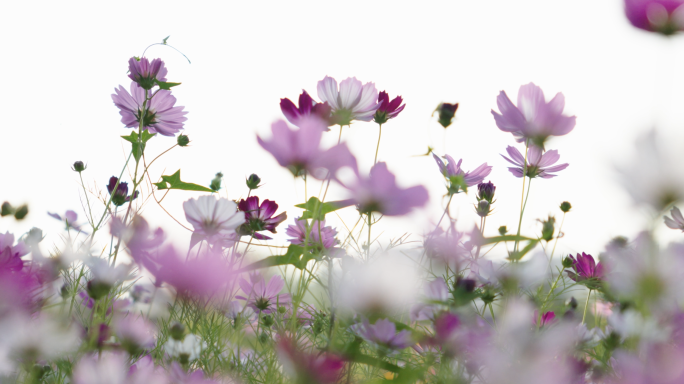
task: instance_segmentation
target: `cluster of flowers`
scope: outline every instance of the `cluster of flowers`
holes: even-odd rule
[[[351,150],[342,139],[343,127],[372,120],[381,128],[406,108],[402,98],[378,92],[374,84],[348,78],[340,82],[327,76],[317,84],[318,102],[303,90],[297,104],[285,98],[279,104],[286,119],[273,122],[271,138],[256,137],[259,144],[298,179],[317,178],[326,192],[296,206],[304,211],[285,227],[289,245],[278,244],[271,236],[289,219],[276,202],[256,195],[262,179],[253,174],[246,181],[247,197],[233,200],[218,196],[223,176],[219,173],[208,188],[180,181],[180,174],[149,185],[153,188],[205,191],[209,194],[184,201],[183,208],[192,236],[187,250],[180,251],[160,228],[153,229],[138,211],[147,198],[139,189],[150,166],[144,162],[145,143],[155,135],[177,137],[177,146],[188,146],[188,137],[180,134],[187,112],[176,104],[163,60],[129,59],[130,92],[120,86],[112,96],[126,127],[138,129],[128,137],[135,166],[130,183],[111,176],[101,217],[95,217],[87,191],[87,223],[80,223],[76,211],[49,215],[64,222],[68,240],[63,249],[44,254],[42,230],[35,228],[18,238],[8,232],[0,236],[0,381],[24,383],[279,383],[398,382],[523,383],[684,383],[684,241],[660,247],[651,228],[630,240],[620,237],[611,241],[597,257],[586,253],[553,258],[566,215],[573,207],[566,201],[559,206],[563,219],[557,229],[555,216],[542,221],[540,232],[527,236],[520,233],[527,197],[522,205],[516,235],[501,227],[492,236],[485,226],[496,202],[496,185],[486,180],[493,167],[485,163],[468,172],[450,155],[432,155],[445,182],[446,208],[419,248],[394,240],[386,247],[371,237],[371,227],[385,216],[403,216],[428,204],[428,192],[423,186],[400,188],[385,162],[375,162],[367,175],[361,171]],[[541,88],[532,83],[520,87],[515,105],[503,90],[497,97],[493,124],[516,140],[502,155],[512,176],[523,179],[523,196],[528,196],[532,178],[550,179],[567,168],[556,150],[546,148],[552,138],[572,132],[577,119],[564,113],[565,101],[561,92],[547,102]],[[683,178],[651,134],[639,143],[635,164],[621,172],[627,174],[648,163],[650,181],[635,185],[627,175],[627,187],[637,202],[652,206],[667,227],[684,232],[684,217],[674,203],[684,200]],[[669,35],[679,31],[680,1],[625,1],[627,16],[636,27]],[[458,230],[450,210],[452,202],[463,198],[475,189],[474,204],[481,221],[469,231]],[[359,221],[341,237],[325,216],[339,209],[356,209]],[[437,107],[439,125],[450,127],[459,104],[444,103]],[[325,149],[322,138],[339,125],[339,143]],[[325,201],[330,184],[348,195],[341,201]],[[87,167],[79,160],[72,168],[81,176]],[[110,247],[98,245],[104,234]],[[254,250],[269,248],[271,257]],[[339,177],[343,168],[352,177]]]

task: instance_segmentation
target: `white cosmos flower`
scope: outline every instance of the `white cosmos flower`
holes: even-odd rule
[[[190,222],[194,229],[193,237],[191,241],[192,245],[202,240],[206,240],[213,243],[218,240],[226,238],[233,238],[236,234],[236,229],[245,222],[245,213],[237,211],[237,204],[230,200],[223,198],[216,199],[213,195],[202,196],[197,199],[192,198],[183,203],[186,219]]]
[[[206,343],[201,340],[200,338],[193,334],[187,334],[181,342],[170,337],[164,345],[164,349],[167,354],[172,357],[177,358],[183,357],[190,361],[198,359],[201,351],[207,347]]]
[[[378,97],[378,92],[373,82],[364,84],[355,78],[348,78],[340,82],[339,87],[339,91],[337,82],[334,78],[327,76],[324,79],[318,82],[317,89],[318,96],[322,102],[328,102],[332,109],[333,123],[341,125],[349,125],[352,120],[371,121],[376,111],[381,105],[377,103]]]

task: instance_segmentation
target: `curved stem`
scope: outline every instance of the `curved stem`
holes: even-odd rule
[[[377,164],[377,160],[378,156],[380,142],[381,140],[382,124],[379,124],[379,135],[377,144],[376,149],[375,157],[374,161],[374,165]]]
[[[583,313],[582,322],[581,324],[584,324],[585,322],[586,314],[592,291],[590,288],[589,292],[585,305]]]

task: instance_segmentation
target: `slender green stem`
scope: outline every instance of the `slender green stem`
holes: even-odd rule
[[[583,313],[582,322],[581,324],[584,324],[585,322],[586,315],[589,301],[591,296],[592,291],[590,288],[589,292],[585,305]]]
[[[367,253],[366,251],[367,260],[371,259],[370,258],[371,237],[372,215],[371,213],[370,213],[368,213],[368,232]]]
[[[552,247],[552,252],[549,259],[549,268],[550,268],[552,263],[552,259],[554,255],[557,243],[561,233],[564,222],[565,217],[566,213],[564,211],[561,223],[559,227],[558,234],[556,237],[553,248]]]
[[[524,199],[523,200],[523,204],[521,208],[518,226],[517,234],[518,238],[520,236],[522,219],[526,206],[529,197],[529,193],[531,188],[531,182],[532,178],[529,178],[528,186],[527,188],[527,192]],[[514,251],[518,251],[519,242],[516,238]]]
[[[379,124],[379,134],[378,141],[377,143],[375,156],[374,165],[377,164],[377,160],[378,156],[380,142],[381,140],[382,124]]]
[[[550,289],[540,307],[539,316],[539,321],[536,323],[540,324],[541,316],[542,314],[546,304],[551,294],[552,294],[556,287],[559,281],[562,276],[562,272],[561,274],[560,272],[558,276],[552,285]]]
[[[94,228],[94,219],[92,215],[92,212],[88,196],[82,177],[82,173],[80,172],[79,171],[79,176],[84,193],[87,203],[89,214],[89,221],[90,225]]]
[[[521,204],[521,209],[519,222],[517,232],[517,236],[520,236],[521,224],[523,213],[524,207],[523,209],[524,204],[523,200],[525,195],[525,178],[527,175],[527,165],[528,147],[528,143],[526,140],[525,154],[523,168],[523,173],[522,177],[523,181],[522,183]],[[514,251],[517,251],[519,242],[517,239],[514,246]]]

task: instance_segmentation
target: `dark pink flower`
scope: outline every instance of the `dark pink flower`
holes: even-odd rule
[[[671,35],[684,30],[684,0],[624,0],[625,12],[628,19],[633,26],[647,31],[656,32],[666,35]]]
[[[383,162],[379,162],[371,168],[369,177],[367,178],[360,176],[356,182],[349,188],[353,197],[344,203],[356,204],[361,212],[365,213],[374,212],[378,212],[388,216],[397,216],[409,213],[413,208],[422,207],[428,202],[428,194],[426,189],[422,186],[416,186],[404,189],[397,186],[395,176],[387,169],[387,165]]]
[[[401,104],[403,100],[401,96],[397,96],[391,102],[388,95],[385,91],[379,92],[378,101],[379,107],[376,112],[374,116],[374,121],[379,124],[384,124],[389,120],[394,118],[405,108],[405,104]]]
[[[347,166],[356,172],[357,168],[356,160],[344,142],[325,150],[320,149],[320,145],[322,134],[327,127],[326,123],[315,117],[299,120],[300,128],[296,130],[290,129],[284,121],[280,120],[272,124],[272,140],[266,141],[258,136],[257,140],[262,147],[273,155],[280,165],[289,169],[296,177],[307,173],[319,179],[325,179],[330,175],[334,176],[337,170]]]
[[[258,233],[260,231],[269,231],[276,234],[276,228],[279,224],[287,219],[286,211],[274,217],[273,217],[279,206],[273,201],[266,199],[259,205],[259,197],[255,196],[250,196],[246,200],[242,199],[238,204],[239,211],[244,212],[245,218],[245,223],[238,229],[238,233],[253,236],[254,238],[262,240],[271,239],[271,237]]]
[[[130,93],[121,86],[115,90],[116,93],[111,95],[114,103],[120,110],[121,122],[128,128],[138,128],[142,118],[143,129],[147,130],[151,133],[158,133],[165,136],[173,136],[183,128],[183,122],[188,119],[184,116],[188,113],[183,110],[184,106],[175,106],[176,98],[167,90],[157,90],[153,98],[147,102],[144,116],[142,116],[143,103],[146,95],[146,91],[136,83],[132,82],[130,88]]]
[[[500,130],[512,133],[518,142],[531,141],[531,143],[543,148],[543,144],[549,136],[562,136],[572,131],[576,123],[576,117],[562,115],[565,102],[563,93],[558,93],[551,101],[547,103],[541,88],[532,83],[520,87],[518,95],[517,107],[513,104],[504,91],[501,91],[497,99],[497,104],[501,114],[491,111]]]
[[[14,245],[14,235],[8,232],[4,234],[0,234],[0,270],[6,270],[14,272],[21,271],[24,265],[24,262],[21,257],[29,253],[29,248],[24,242],[19,241]]]
[[[568,163],[553,166],[560,158],[557,150],[549,150],[542,154],[542,149],[536,146],[529,146],[528,150],[526,176],[531,178],[538,177],[547,179],[558,176],[552,173],[566,169],[569,165]],[[511,159],[503,155],[501,156],[510,163],[517,166],[507,168],[515,177],[522,178],[523,174],[525,159],[518,149],[508,145],[507,151]]]
[[[299,97],[298,103],[299,107],[295,106],[293,102],[287,98],[281,99],[280,106],[282,112],[290,123],[296,126],[300,126],[302,119],[305,119],[312,115],[317,117],[324,121],[329,121],[331,113],[331,108],[327,102],[321,103],[316,103],[304,89]]]
[[[555,314],[553,311],[549,311],[542,314],[540,319],[539,317],[539,313],[536,309],[534,312],[534,316],[532,320],[532,323],[541,327],[555,323],[558,320],[555,318]]]
[[[164,63],[160,58],[153,59],[150,64],[149,60],[145,57],[138,59],[134,57],[129,59],[129,78],[138,84],[144,89],[149,90],[155,86],[156,84],[155,80],[165,82],[168,71],[165,67]]]
[[[565,271],[572,280],[577,282],[590,279],[601,280],[604,276],[604,272],[603,265],[599,262],[597,264],[592,256],[583,252],[581,255],[577,253],[577,257],[569,256],[573,263],[572,267],[575,272]]]
[[[127,182],[120,182],[116,176],[112,176],[109,181],[109,184],[107,185],[107,189],[110,195],[112,195],[111,202],[116,206],[121,206],[130,201],[138,196],[138,191],[135,191],[132,195],[128,195],[128,186]]]
[[[280,359],[283,363],[285,370],[288,371],[297,378],[297,382],[302,383],[332,384],[337,383],[340,378],[341,372],[345,362],[340,358],[334,355],[328,353],[324,354],[308,354],[297,350],[295,341],[282,337],[277,346]]]
[[[290,294],[279,294],[285,285],[282,277],[275,275],[271,277],[267,284],[264,278],[261,274],[255,272],[249,275],[249,282],[243,278],[240,278],[239,283],[240,287],[246,296],[235,296],[239,299],[247,301],[247,305],[255,311],[269,314],[277,310],[277,306],[283,306],[290,303]]]

